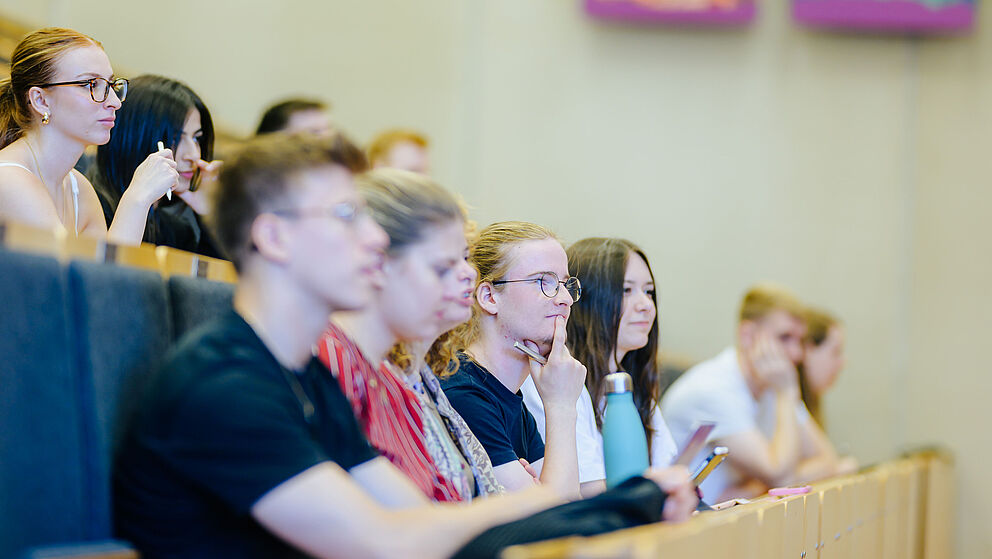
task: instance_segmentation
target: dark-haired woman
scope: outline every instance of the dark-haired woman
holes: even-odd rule
[[[84,234],[124,244],[138,244],[149,207],[176,184],[177,175],[170,151],[151,148],[145,152],[138,172],[134,173],[129,196],[123,197],[109,226],[102,213],[98,198],[91,183],[73,168],[87,146],[109,142],[116,115],[128,91],[128,81],[114,76],[110,61],[99,42],[71,29],[45,28],[30,34],[16,46],[11,58],[10,77],[0,81],[0,220],[12,220],[43,228],[63,229],[74,235]]]
[[[633,398],[648,438],[652,466],[659,467],[669,465],[676,456],[677,447],[659,409],[658,329],[657,304],[654,278],[646,254],[629,240],[611,238],[586,238],[568,247],[569,270],[582,280],[584,288],[583,298],[573,308],[568,324],[568,345],[574,357],[587,366],[586,384],[596,405],[596,422],[601,427],[605,401],[604,377],[611,372],[626,371],[633,379]]]
[[[210,256],[220,255],[208,230],[200,218],[210,213],[206,194],[216,178],[221,162],[212,160],[214,133],[211,115],[199,96],[185,84],[165,77],[146,75],[131,80],[128,102],[117,112],[117,124],[109,142],[98,147],[95,167],[89,172],[99,195],[107,221],[111,221],[131,186],[134,175],[149,151],[157,149],[159,141],[173,154],[177,175],[173,200],[161,199],[150,205],[142,237],[145,242],[173,247]]]

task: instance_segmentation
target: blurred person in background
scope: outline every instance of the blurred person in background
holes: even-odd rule
[[[304,132],[326,137],[333,133],[334,127],[329,115],[329,107],[323,102],[318,100],[301,98],[291,98],[279,102],[266,109],[262,116],[256,131],[256,136],[275,132],[296,133]]]
[[[662,410],[676,440],[686,440],[700,423],[711,422],[716,424],[709,438],[710,448],[723,445],[730,450],[726,465],[717,469],[701,485],[704,497],[716,502],[732,498],[757,496],[772,488],[824,478],[844,472],[846,464],[840,460],[826,436],[809,414],[800,397],[798,367],[803,358],[803,338],[806,333],[805,308],[793,294],[778,286],[763,284],[751,288],[742,299],[738,323],[736,345],[726,349],[717,356],[694,366],[673,383],[662,398]]]
[[[426,175],[430,175],[430,163],[428,150],[429,144],[427,137],[419,132],[408,129],[390,129],[379,134],[370,142],[367,152],[370,164],[374,168],[384,167],[402,169]]]

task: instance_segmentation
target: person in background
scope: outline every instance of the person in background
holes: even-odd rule
[[[677,447],[660,411],[658,388],[658,325],[654,277],[644,252],[630,241],[610,238],[588,238],[576,242],[567,249],[569,271],[583,280],[583,297],[573,305],[567,325],[567,343],[572,355],[587,367],[586,387],[577,405],[577,435],[580,477],[584,494],[603,490],[605,474],[601,429],[605,407],[605,387],[603,382],[607,374],[623,370],[632,376],[634,402],[646,432],[652,468],[669,467],[677,454]],[[527,407],[532,410],[542,431],[544,422],[540,397],[531,381],[526,381],[522,388]]]
[[[846,363],[845,350],[845,330],[842,323],[835,317],[824,310],[808,307],[804,315],[807,331],[803,341],[804,349],[803,360],[799,368],[801,397],[814,420],[818,423],[822,430],[825,426],[821,401],[822,397],[833,385]],[[855,471],[858,466],[857,460],[849,455],[841,458],[842,464],[840,469],[845,472]]]
[[[328,136],[334,132],[334,127],[328,113],[329,107],[323,102],[318,100],[301,98],[292,98],[277,103],[269,107],[263,114],[256,130],[256,136],[275,132],[294,133],[309,133],[321,136]]]
[[[144,156],[108,227],[97,194],[89,181],[73,168],[87,147],[107,143],[115,126],[116,115],[127,95],[128,81],[115,75],[102,45],[94,39],[71,29],[45,28],[31,33],[16,46],[12,54],[9,78],[0,81],[0,220],[9,219],[37,227],[63,229],[76,236],[85,235],[121,244],[137,244],[141,241],[149,208],[170,190],[177,187],[178,175],[171,150],[150,147]]]
[[[686,440],[701,422],[716,423],[709,440],[711,446],[726,446],[729,450],[727,461],[700,485],[704,496],[715,502],[738,497],[751,497],[762,494],[770,488],[800,483],[844,473],[846,469],[823,432],[809,414],[800,397],[797,367],[803,358],[803,338],[807,331],[803,318],[806,309],[788,290],[772,285],[759,285],[750,289],[742,299],[737,330],[737,343],[710,360],[697,364],[676,380],[662,398],[662,410],[676,440]]]
[[[109,224],[126,195],[138,168],[150,152],[155,151],[160,141],[172,154],[178,176],[173,200],[159,199],[149,208],[142,241],[167,246],[218,258],[222,255],[202,219],[210,213],[210,194],[216,182],[221,162],[212,160],[214,137],[213,122],[209,111],[198,95],[183,83],[162,76],[146,75],[131,80],[128,101],[119,111],[111,140],[97,149],[96,164],[89,172]]]
[[[370,164],[374,168],[384,167],[402,169],[426,175],[430,175],[430,163],[428,150],[429,144],[427,137],[416,131],[408,129],[390,129],[379,134],[370,142],[367,152]]]

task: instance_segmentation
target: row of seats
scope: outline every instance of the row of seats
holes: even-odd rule
[[[502,556],[507,559],[556,559],[565,557],[591,559],[624,557],[677,559],[695,557],[733,557],[741,559],[944,559],[952,557],[953,480],[950,457],[936,452],[922,452],[876,466],[859,474],[832,479],[813,485],[809,493],[782,498],[767,497],[723,511],[700,514],[687,523],[676,525],[657,524],[589,538],[578,537],[510,548]]]
[[[234,285],[186,275],[160,273],[160,266],[131,267],[93,260],[58,259],[46,248],[43,255],[12,251],[6,243],[0,251],[0,297],[3,301],[0,328],[0,557],[41,557],[62,556],[36,547],[61,543],[102,542],[111,536],[110,473],[112,453],[121,435],[123,425],[148,377],[174,340],[207,319],[230,308]],[[105,544],[59,551],[80,554],[109,549]],[[10,226],[2,240],[10,241]]]

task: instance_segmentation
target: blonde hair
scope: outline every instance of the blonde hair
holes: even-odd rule
[[[387,252],[390,256],[395,256],[411,245],[420,241],[429,228],[457,221],[468,222],[465,207],[454,195],[426,176],[411,172],[395,169],[376,169],[358,177],[356,181],[359,190],[367,202],[371,216],[387,234],[390,242]],[[409,371],[414,359],[407,344],[401,342],[393,345],[386,358],[405,371]],[[449,361],[454,357],[453,349],[448,348],[446,356]]]
[[[86,35],[70,29],[52,27],[40,29],[28,35],[16,45],[11,57],[9,77],[0,81],[0,149],[7,146],[22,136],[25,130],[31,127],[36,117],[32,111],[28,98],[28,91],[33,87],[42,86],[55,80],[57,60],[66,52],[75,48],[94,46],[102,48],[102,44]]]
[[[803,317],[806,309],[796,296],[783,287],[773,284],[766,283],[752,286],[747,292],[742,300],[739,315],[739,322],[760,320],[774,311],[781,310],[799,318]]]
[[[480,232],[471,246],[469,260],[479,273],[478,284],[501,280],[513,263],[509,255],[513,248],[524,242],[558,238],[550,229],[536,224],[520,221],[507,221],[490,224]],[[457,327],[450,332],[450,343],[458,350],[464,349],[479,339],[481,332],[481,311],[476,303],[472,309],[472,315],[469,321]],[[451,371],[444,370],[442,375]]]
[[[428,140],[425,136],[414,130],[410,129],[391,129],[380,133],[371,141],[367,150],[367,155],[370,165],[374,167],[377,162],[383,161],[388,158],[389,153],[395,145],[405,142],[412,143],[422,148],[427,148],[429,144]]]

